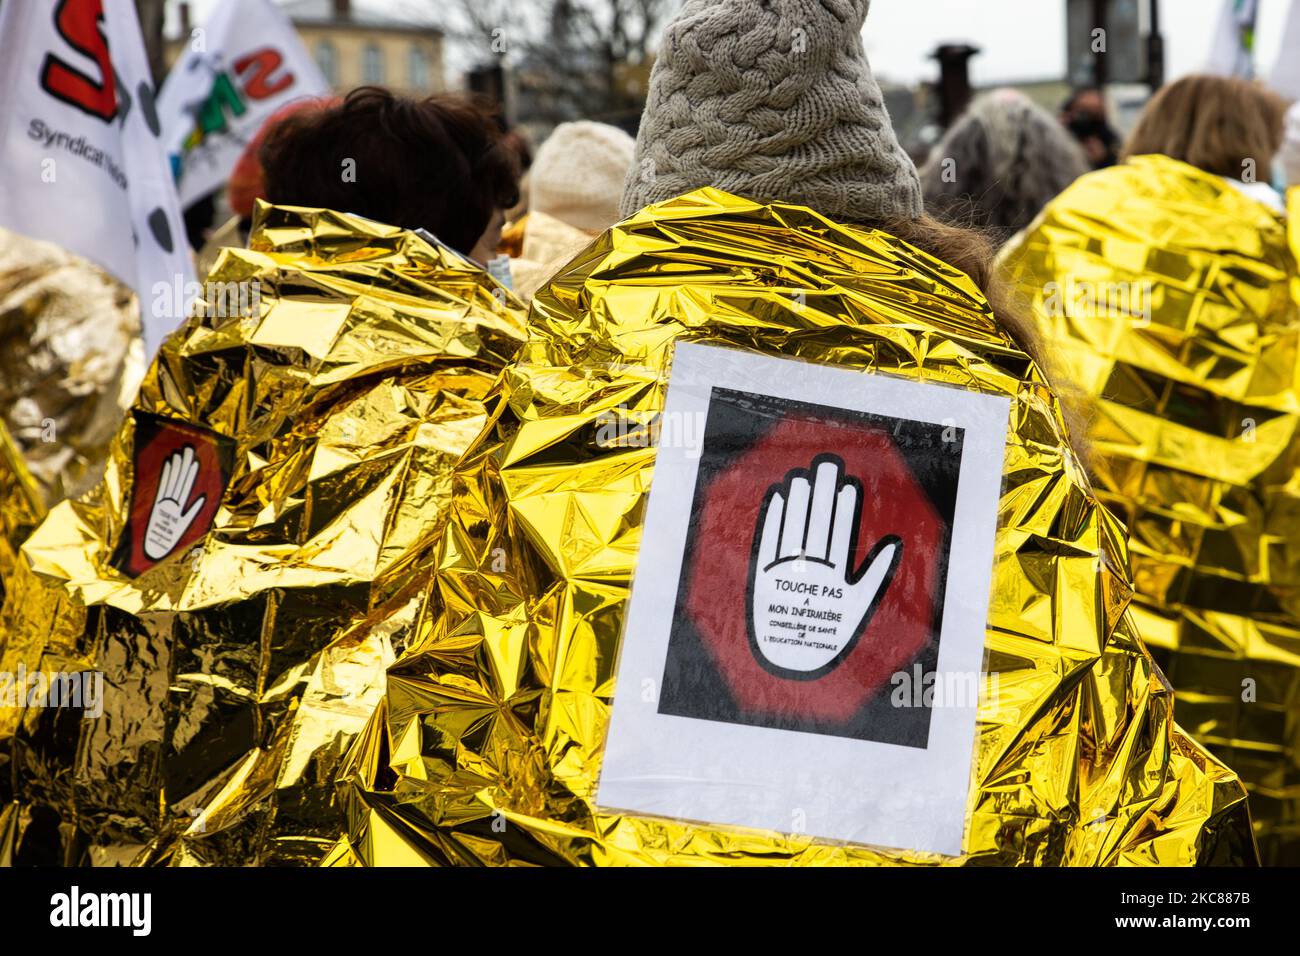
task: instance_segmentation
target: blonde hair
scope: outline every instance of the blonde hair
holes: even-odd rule
[[[1161,89],[1147,105],[1123,150],[1123,158],[1147,154],[1163,154],[1219,176],[1236,179],[1253,166],[1254,180],[1268,182],[1272,177],[1272,164],[1283,143],[1286,100],[1262,86],[1244,79],[1194,74]]]

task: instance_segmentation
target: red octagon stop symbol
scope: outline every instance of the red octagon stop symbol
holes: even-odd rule
[[[922,652],[935,634],[938,608],[946,566],[947,528],[887,429],[865,422],[828,421],[793,415],[782,420],[717,476],[703,493],[694,539],[695,552],[684,606],[707,652],[742,713],[756,717],[809,719],[833,724],[850,720],[878,690]],[[853,647],[834,669],[812,681],[776,676],[756,660],[749,638],[747,581],[762,507],[769,488],[783,483],[789,471],[807,468],[814,459],[829,452],[843,460],[845,474],[861,482],[862,503],[852,567],[859,568],[877,541],[892,535],[903,541],[901,560],[886,591]]]

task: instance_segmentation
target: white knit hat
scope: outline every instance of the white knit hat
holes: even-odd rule
[[[610,125],[587,121],[560,124],[540,148],[529,173],[530,209],[553,217],[576,228],[593,233],[601,232],[619,220],[619,201],[632,159],[635,143],[627,133]]]
[[[869,0],[688,0],[667,28],[651,78],[651,87],[621,208],[624,215],[704,186],[713,186],[755,200],[800,203],[845,222],[870,223],[897,217],[918,218],[923,212],[921,188],[915,166],[899,144],[865,54],[861,35]]]

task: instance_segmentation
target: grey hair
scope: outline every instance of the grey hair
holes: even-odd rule
[[[1090,168],[1082,149],[1055,117],[1020,93],[1009,90],[999,90],[978,97],[938,143],[920,173],[926,208],[933,215],[951,223],[987,230],[1000,243],[1027,226],[1047,203]]]

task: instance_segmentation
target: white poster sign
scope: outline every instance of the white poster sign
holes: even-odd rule
[[[1009,399],[720,347],[678,344],[659,434],[659,450],[621,650],[612,716],[596,800],[602,808],[691,821],[810,835],[830,840],[956,855],[961,851],[970,779]]]

